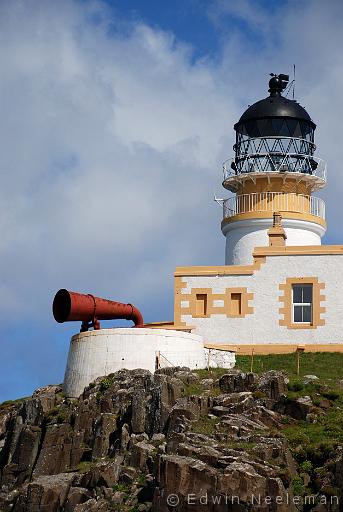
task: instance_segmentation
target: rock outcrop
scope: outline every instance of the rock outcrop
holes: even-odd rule
[[[169,368],[152,374],[145,370],[121,371],[99,379],[86,388],[78,400],[66,400],[60,386],[49,386],[36,391],[32,397],[16,403],[3,404],[0,409],[0,512],[26,512],[139,511],[166,512],[171,511],[276,511],[281,512],[303,510],[302,505],[294,503],[294,480],[299,477],[300,470],[281,431],[285,423],[307,418],[316,409],[310,399],[287,400],[287,379],[281,372],[267,372],[261,376],[230,371],[219,379],[201,379],[187,368]],[[342,483],[342,455],[332,465],[331,480],[338,488]]]

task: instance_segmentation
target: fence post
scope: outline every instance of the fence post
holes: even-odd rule
[[[297,351],[297,374],[299,377],[300,373],[300,353],[301,355],[304,351],[306,346],[300,345],[297,348],[296,353]]]
[[[208,355],[207,368],[209,374],[210,371],[210,359],[211,349],[208,349]]]
[[[253,371],[254,355],[254,348],[252,348],[251,358],[251,362],[250,373],[254,372]]]
[[[155,363],[155,368],[156,370],[160,368],[160,351],[158,351],[156,352]]]

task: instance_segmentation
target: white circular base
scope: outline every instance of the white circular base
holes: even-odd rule
[[[104,329],[79,333],[72,337],[70,347],[64,381],[64,391],[67,397],[78,397],[83,391],[85,387],[98,377],[104,376],[122,369],[134,369],[141,368],[155,372],[156,356],[159,351],[161,366],[186,366],[192,369],[206,368],[207,361],[201,336],[186,332],[162,329],[138,328],[119,328],[115,329]]]
[[[253,252],[255,247],[268,246],[269,242],[267,231],[272,225],[272,218],[258,218],[229,222],[222,227],[222,231],[226,239],[226,244],[225,265],[244,265],[253,263]],[[326,229],[321,225],[313,222],[297,219],[292,219],[282,218],[282,224],[287,235],[286,246],[293,246],[321,245],[321,238],[325,233]]]

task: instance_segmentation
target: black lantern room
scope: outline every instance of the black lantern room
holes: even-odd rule
[[[305,109],[297,102],[282,95],[287,86],[289,79],[288,75],[272,75],[269,84],[269,96],[255,103],[248,108],[234,126],[236,133],[236,142],[234,146],[235,156],[231,164],[231,168],[235,175],[246,173],[277,172],[292,172],[312,174],[318,166],[317,162],[313,155],[315,150],[314,133],[316,126]]]

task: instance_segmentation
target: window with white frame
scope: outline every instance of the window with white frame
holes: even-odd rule
[[[293,284],[292,287],[292,305],[293,323],[312,323],[313,294],[313,284]]]

